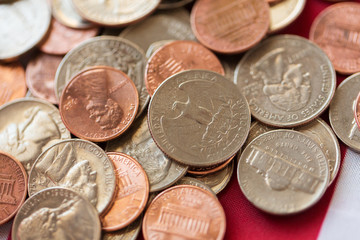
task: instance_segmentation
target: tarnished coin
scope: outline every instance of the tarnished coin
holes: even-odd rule
[[[160,5],[159,3],[158,9],[171,9],[180,7],[184,6],[189,3],[193,1],[194,0],[161,0]]]
[[[198,0],[195,4],[191,12],[191,27],[197,39],[208,48],[220,53],[229,54],[234,54],[242,52],[252,47],[261,41],[268,31],[270,19],[269,6],[267,2],[263,0],[224,0],[220,1],[214,0]]]
[[[205,239],[222,240],[225,234],[226,224],[225,213],[219,201],[208,191],[195,186],[185,185],[179,185],[168,189],[159,194],[152,202],[145,214],[142,227],[145,240],[152,239]]]
[[[135,221],[128,226],[124,228],[117,231],[111,232],[105,232],[103,235],[102,240],[136,240],[139,234],[143,217],[141,216],[139,216]]]
[[[113,140],[108,142],[106,150],[112,152],[122,152],[135,158],[143,167],[149,179],[150,185],[150,192],[154,192],[162,190],[172,185],[179,179],[186,174],[187,166],[177,163],[166,156],[157,146],[152,139],[148,128],[147,119],[147,115],[144,114],[136,120],[125,134]]]
[[[360,3],[350,2],[346,2],[342,3],[338,3],[330,6],[320,13],[314,21],[310,30],[309,38],[322,48],[326,53],[332,62],[336,71],[345,74],[351,74],[360,71],[360,52],[358,36],[359,36],[359,31],[358,24],[360,20]]]
[[[173,75],[160,85],[151,99],[148,112],[149,129],[155,142],[164,153],[177,161],[187,165],[200,167],[214,165],[224,162],[237,152],[245,141],[250,127],[250,114],[248,105],[244,97],[232,82],[228,80],[223,76],[217,73],[205,70],[189,70]]]
[[[0,210],[0,225],[1,225],[10,220],[17,212],[23,203],[27,195],[27,176],[26,172],[21,163],[11,156],[5,153],[0,152]]]
[[[110,209],[101,217],[102,229],[106,231],[116,231],[129,225],[138,218],[146,206],[149,194],[149,183],[148,178],[144,170],[138,162],[133,158],[123,153],[109,152],[107,154],[111,160],[115,168],[115,173],[117,181],[117,186],[113,203]]]
[[[71,137],[69,132],[64,125],[61,119],[58,109],[50,103],[42,100],[30,98],[22,98],[8,103],[0,107],[0,150],[8,153],[20,161],[28,173],[38,156],[48,147],[62,139],[68,139]]]
[[[200,44],[192,41],[181,41],[179,40],[168,43],[156,51],[148,61],[145,72],[145,83],[150,96],[152,96],[159,85],[169,77],[179,72],[192,69],[204,69],[216,72],[220,74],[224,75],[224,69],[215,54]]]
[[[186,177],[188,176],[181,178],[180,180],[175,183],[175,185],[190,185],[199,187],[210,192],[211,193],[216,197],[216,193],[207,185],[203,182],[192,177]]]
[[[19,1],[15,1],[0,4],[0,27],[1,31],[0,44],[0,60],[12,60],[28,51],[41,41],[45,35],[49,27],[51,16],[51,14],[48,6],[46,0],[23,0]]]
[[[135,84],[139,95],[139,106],[138,117],[147,105],[149,100],[149,96],[145,86],[144,76],[145,66],[147,61],[144,52],[137,46],[125,39],[111,36],[100,36],[88,40],[79,45],[68,53],[63,59],[56,73],[55,82],[56,95],[59,99],[66,84],[78,73],[86,68],[94,66],[109,66],[120,70],[127,74]]]
[[[35,239],[47,239],[62,240],[66,239],[77,240],[99,240],[101,236],[101,229],[98,214],[94,207],[85,199],[78,194],[70,190],[62,188],[50,188],[37,193],[29,198],[20,209],[15,218],[12,228],[12,232],[11,236],[13,240]]]
[[[20,63],[17,62],[9,64],[0,64],[0,106],[12,100],[19,98],[25,97],[27,89],[25,79],[25,72],[23,68]]]
[[[336,85],[336,77],[335,72],[330,61],[324,52],[318,47],[305,38],[293,35],[280,35],[270,38],[264,41],[259,45],[246,53],[238,65],[235,74],[238,86],[247,99],[253,116],[260,121],[266,124],[281,127],[292,127],[307,123],[319,116],[326,108],[329,104],[334,94]]]
[[[115,138],[120,135],[128,128],[134,120],[137,113],[139,102],[136,86],[126,74],[119,70],[111,67],[103,66],[97,66],[86,69],[75,76],[66,86],[61,97],[59,107],[61,117],[65,125],[72,133],[80,138],[96,142],[108,141]]]
[[[360,131],[357,125],[355,120],[354,113],[356,106],[356,97],[359,93],[360,87],[360,72],[345,79],[338,87],[335,94],[334,98],[331,103],[329,111],[329,118],[332,128],[339,139],[345,144],[356,151],[360,152]]]
[[[116,182],[114,168],[111,161],[102,149],[95,144],[84,140],[76,139],[71,139],[58,142],[47,149],[39,156],[33,166],[29,175],[29,195],[31,196],[43,189],[56,186],[68,188],[76,192],[85,198],[101,213],[106,209],[112,200],[115,189]]]
[[[218,171],[224,168],[234,159],[235,155],[232,156],[232,157],[227,160],[223,163],[216,165],[205,167],[189,167],[188,171],[186,171],[190,174],[195,175],[205,175],[213,173]]]
[[[326,157],[318,144],[311,138],[300,132],[291,130],[274,130],[263,134],[254,139],[245,149],[240,158],[237,171],[239,184],[242,191],[248,200],[259,209],[272,214],[283,215],[298,213],[314,205],[321,197],[327,188],[329,181],[329,170]]]

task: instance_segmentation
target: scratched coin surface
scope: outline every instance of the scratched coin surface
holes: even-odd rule
[[[51,16],[50,10],[46,0],[23,0],[19,1],[14,1],[0,4],[0,27],[1,31],[0,44],[0,60],[13,60],[22,54],[27,52],[42,40],[46,33],[49,27]]]
[[[314,205],[321,197],[324,193],[329,183],[329,171],[326,156],[316,142],[306,135],[297,131],[291,130],[274,130],[263,134],[254,139],[245,149],[240,158],[237,171],[239,184],[242,191],[248,200],[256,207],[270,214],[283,215],[298,213]]]
[[[195,4],[191,12],[191,27],[197,39],[205,46],[217,52],[227,54],[234,54],[242,52],[249,49],[261,41],[268,31],[270,19],[269,6],[267,2],[263,0],[224,0],[220,1],[214,0],[198,0]]]
[[[160,5],[159,3],[158,9],[171,9],[180,7],[184,6],[189,3],[193,1],[194,0],[161,0]]]
[[[133,223],[122,229],[112,232],[104,232],[103,235],[102,239],[105,240],[136,240],[139,234],[141,227],[142,220],[143,218],[141,214]]]
[[[146,89],[144,78],[144,73],[147,60],[143,51],[137,46],[125,39],[119,37],[107,36],[100,36],[88,40],[80,44],[66,55],[63,59],[56,73],[55,80],[55,84],[56,94],[59,99],[66,84],[77,74],[82,70],[94,66],[109,66],[120,70],[127,74],[135,84],[139,95],[139,108],[138,115],[140,115],[147,105],[150,98]]]
[[[216,193],[207,185],[203,182],[192,177],[185,176],[175,183],[175,185],[189,185],[196,186],[208,191],[214,195],[212,196],[216,196]]]
[[[157,239],[161,240],[170,239],[210,239],[219,240],[223,239],[225,233],[226,225],[225,213],[219,201],[208,191],[195,186],[185,185],[179,185],[168,189],[159,194],[152,202],[145,214],[142,227],[143,233],[145,240],[152,239]]]
[[[5,153],[0,152],[0,210],[0,225],[1,225],[10,220],[17,212],[22,205],[27,195],[27,175],[25,170],[20,162],[13,157]]]
[[[87,199],[97,210],[100,215],[108,206],[112,200],[115,189],[116,182],[114,168],[111,161],[103,150],[95,144],[88,141],[77,139],[71,139],[58,142],[47,149],[39,156],[33,166],[29,175],[29,195],[31,196],[46,188],[58,186],[71,189]]]
[[[155,142],[164,153],[177,161],[187,165],[200,167],[204,166],[215,165],[224,162],[237,152],[245,141],[250,127],[250,114],[249,107],[244,97],[233,83],[220,74],[206,70],[188,70],[176,74],[169,78],[158,87],[150,102],[148,113],[149,128],[152,136]]]
[[[284,0],[280,1],[277,1],[270,5],[270,27],[269,31],[271,32],[275,32],[280,30],[286,27],[292,23],[299,16],[303,10],[306,2],[306,0]]]
[[[360,19],[360,3],[345,2],[335,4],[328,7],[318,15],[312,24],[310,31],[309,38],[322,48],[326,53],[332,62],[336,71],[345,74],[351,74],[360,71],[360,57],[359,36],[360,32],[358,26]]]
[[[15,99],[25,97],[27,89],[26,85],[24,68],[22,66],[19,62],[15,62],[8,64],[0,64],[0,105],[4,104]]]
[[[247,52],[239,63],[236,70],[235,75],[238,87],[245,96],[250,106],[251,112],[253,117],[266,124],[281,127],[292,127],[307,123],[319,116],[328,106],[334,94],[336,85],[336,77],[335,72],[330,61],[324,52],[318,47],[305,38],[293,35],[279,35],[267,39],[256,47]]]
[[[92,240],[100,240],[101,234],[101,227],[97,211],[87,200],[70,189],[58,188],[49,188],[37,193],[29,198],[20,209],[15,218],[12,228],[12,232],[11,236],[13,240],[33,239],[54,239],[58,240],[62,239],[81,240],[85,239]]]
[[[197,42],[189,41],[181,41],[179,40],[168,43],[156,51],[148,61],[145,72],[145,83],[150,96],[152,96],[159,85],[169,77],[181,71],[193,69],[204,69],[216,72],[220,74],[224,75],[224,70],[218,58],[209,50]]]
[[[108,142],[106,150],[110,152],[121,152],[129,155],[136,159],[143,167],[148,177],[150,184],[150,192],[154,192],[162,190],[170,186],[183,176],[186,174],[188,167],[170,159],[160,150],[154,142],[150,134],[147,121],[147,115],[143,114],[136,120],[125,134],[113,140]]]
[[[61,97],[59,107],[61,117],[65,125],[72,133],[78,137],[92,141],[97,142],[107,141],[115,138],[120,135],[129,128],[137,113],[139,102],[136,86],[126,74],[119,70],[111,67],[103,66],[95,66],[87,69],[81,72],[70,81],[65,88]]]

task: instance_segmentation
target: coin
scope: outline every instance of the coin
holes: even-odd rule
[[[149,47],[146,52],[146,57],[149,58],[160,48],[164,46],[164,45],[173,41],[176,41],[174,40],[162,40],[160,41],[159,41],[152,43]]]
[[[355,119],[358,127],[360,130],[360,91],[356,99],[354,112],[355,116]]]
[[[189,177],[184,177],[175,183],[175,185],[189,185],[196,186],[205,190],[206,190],[213,194],[212,195],[216,197],[216,193],[208,186],[203,182],[195,178]]]
[[[357,126],[356,121],[354,116],[354,112],[356,107],[356,97],[359,93],[360,85],[360,73],[352,75],[344,80],[338,87],[335,94],[334,98],[330,105],[329,114],[329,118],[331,126],[338,138],[345,144],[356,151],[360,152],[360,131]]]
[[[14,59],[28,51],[41,41],[49,27],[51,15],[47,4],[46,0],[22,0],[20,1],[14,1],[10,3],[4,3],[0,4],[0,27],[1,31],[0,46],[0,60],[10,61]]]
[[[199,167],[201,168],[193,167],[189,167],[188,173],[194,175],[205,175],[213,173],[218,171],[226,167],[234,158],[236,154],[235,154],[223,163],[214,166],[204,167]]]
[[[122,152],[135,158],[143,167],[149,179],[150,185],[150,192],[154,192],[162,190],[170,186],[183,176],[185,175],[188,167],[170,159],[159,149],[152,139],[148,128],[147,119],[147,115],[143,114],[136,120],[125,134],[111,141],[109,141],[106,147],[106,151],[113,152]]]
[[[198,0],[195,4],[191,12],[191,27],[197,39],[205,46],[214,51],[225,54],[234,54],[242,52],[249,49],[259,43],[266,34],[268,30],[270,21],[269,6],[267,2],[263,0],[225,0],[221,1],[211,0]]]
[[[360,53],[358,35],[359,37],[358,23],[360,20],[360,3],[343,2],[335,4],[328,7],[319,14],[312,24],[310,31],[309,38],[322,48],[326,53],[332,62],[336,71],[345,74],[351,74],[360,71]]]
[[[124,228],[117,231],[111,232],[105,232],[102,239],[105,240],[136,240],[139,234],[143,217],[141,216],[128,226]]]
[[[86,68],[94,66],[108,66],[116,68],[126,73],[135,84],[139,95],[139,106],[138,117],[147,105],[149,100],[149,96],[146,89],[144,79],[144,74],[146,62],[146,58],[144,52],[138,47],[127,40],[118,37],[106,36],[100,36],[88,40],[80,44],[66,55],[63,59],[56,73],[55,80],[55,84],[56,94],[59,100],[64,87],[73,77],[75,75]]]
[[[54,104],[58,104],[55,93],[54,86],[54,82],[56,71],[62,59],[62,56],[47,55],[49,54],[39,53],[36,57],[31,59],[28,64],[26,70],[26,82],[32,94],[37,97],[48,101]]]
[[[198,43],[191,41],[178,41],[180,40],[168,43],[156,51],[148,61],[145,72],[145,83],[150,96],[152,96],[159,85],[169,77],[181,71],[193,69],[204,69],[216,72],[220,74],[224,75],[224,70],[218,58],[209,50]]]
[[[21,163],[11,156],[5,153],[0,152],[0,210],[1,208],[0,217],[0,225],[4,224],[12,218],[17,212],[23,203],[27,195],[27,176],[26,172]]]
[[[115,231],[127,226],[137,219],[145,208],[148,199],[149,191],[149,185],[148,178],[144,170],[138,162],[133,158],[123,153],[111,152],[107,153],[115,168],[115,173],[117,180],[117,189],[115,195],[114,201],[110,209],[101,217],[102,227],[103,231]]]
[[[25,79],[25,72],[23,68],[19,62],[15,62],[10,64],[0,64],[0,76],[1,74],[0,83],[0,106],[12,100],[19,98],[25,97],[26,91],[27,89]]]
[[[160,5],[159,3],[158,9],[171,9],[180,7],[184,6],[189,3],[193,1],[194,0],[161,0]]]
[[[267,39],[259,45],[246,53],[238,65],[235,74],[238,86],[247,99],[251,110],[252,116],[265,124],[281,127],[292,127],[307,123],[319,116],[326,108],[329,104],[334,94],[336,85],[336,77],[335,72],[330,61],[324,52],[318,47],[307,39],[293,35],[279,35]]]
[[[298,213],[314,205],[321,197],[324,193],[329,183],[329,170],[326,157],[318,144],[309,137],[302,133],[291,130],[274,130],[263,134],[254,139],[245,149],[242,154],[238,166],[238,179],[241,190],[247,199],[256,207],[270,214],[283,215]]]
[[[225,233],[226,225],[225,213],[219,201],[208,191],[195,186],[185,185],[179,185],[168,189],[159,194],[153,201],[146,212],[143,221],[142,228],[145,240],[152,239],[214,239],[218,240],[223,239]]]
[[[20,209],[15,218],[12,228],[12,233],[11,235],[13,240],[34,239],[65,239],[80,240],[84,239],[93,240],[99,240],[101,236],[101,229],[98,214],[94,207],[85,199],[78,194],[70,190],[62,188],[50,188],[37,193],[29,198]]]
[[[29,175],[29,197],[46,188],[57,186],[68,188],[76,192],[86,199],[101,213],[108,207],[112,200],[114,194],[116,182],[114,168],[111,161],[102,149],[95,144],[84,140],[75,139],[61,141],[53,145],[40,154],[33,166]]]

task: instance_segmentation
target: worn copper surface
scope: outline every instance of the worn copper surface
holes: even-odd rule
[[[226,161],[224,163],[213,166],[205,167],[199,167],[201,168],[195,167],[189,167],[188,173],[195,175],[205,175],[213,173],[221,170],[227,166],[234,158],[236,154],[234,155]]]
[[[17,61],[16,63],[6,64],[0,64],[0,105],[1,105],[14,99],[19,98],[25,97],[26,91],[25,73],[24,68]]]

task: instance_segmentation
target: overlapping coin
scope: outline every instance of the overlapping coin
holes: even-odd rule
[[[25,73],[24,69],[18,61],[13,63],[0,65],[0,106],[12,100],[19,98],[25,97],[27,89],[25,79]]]

